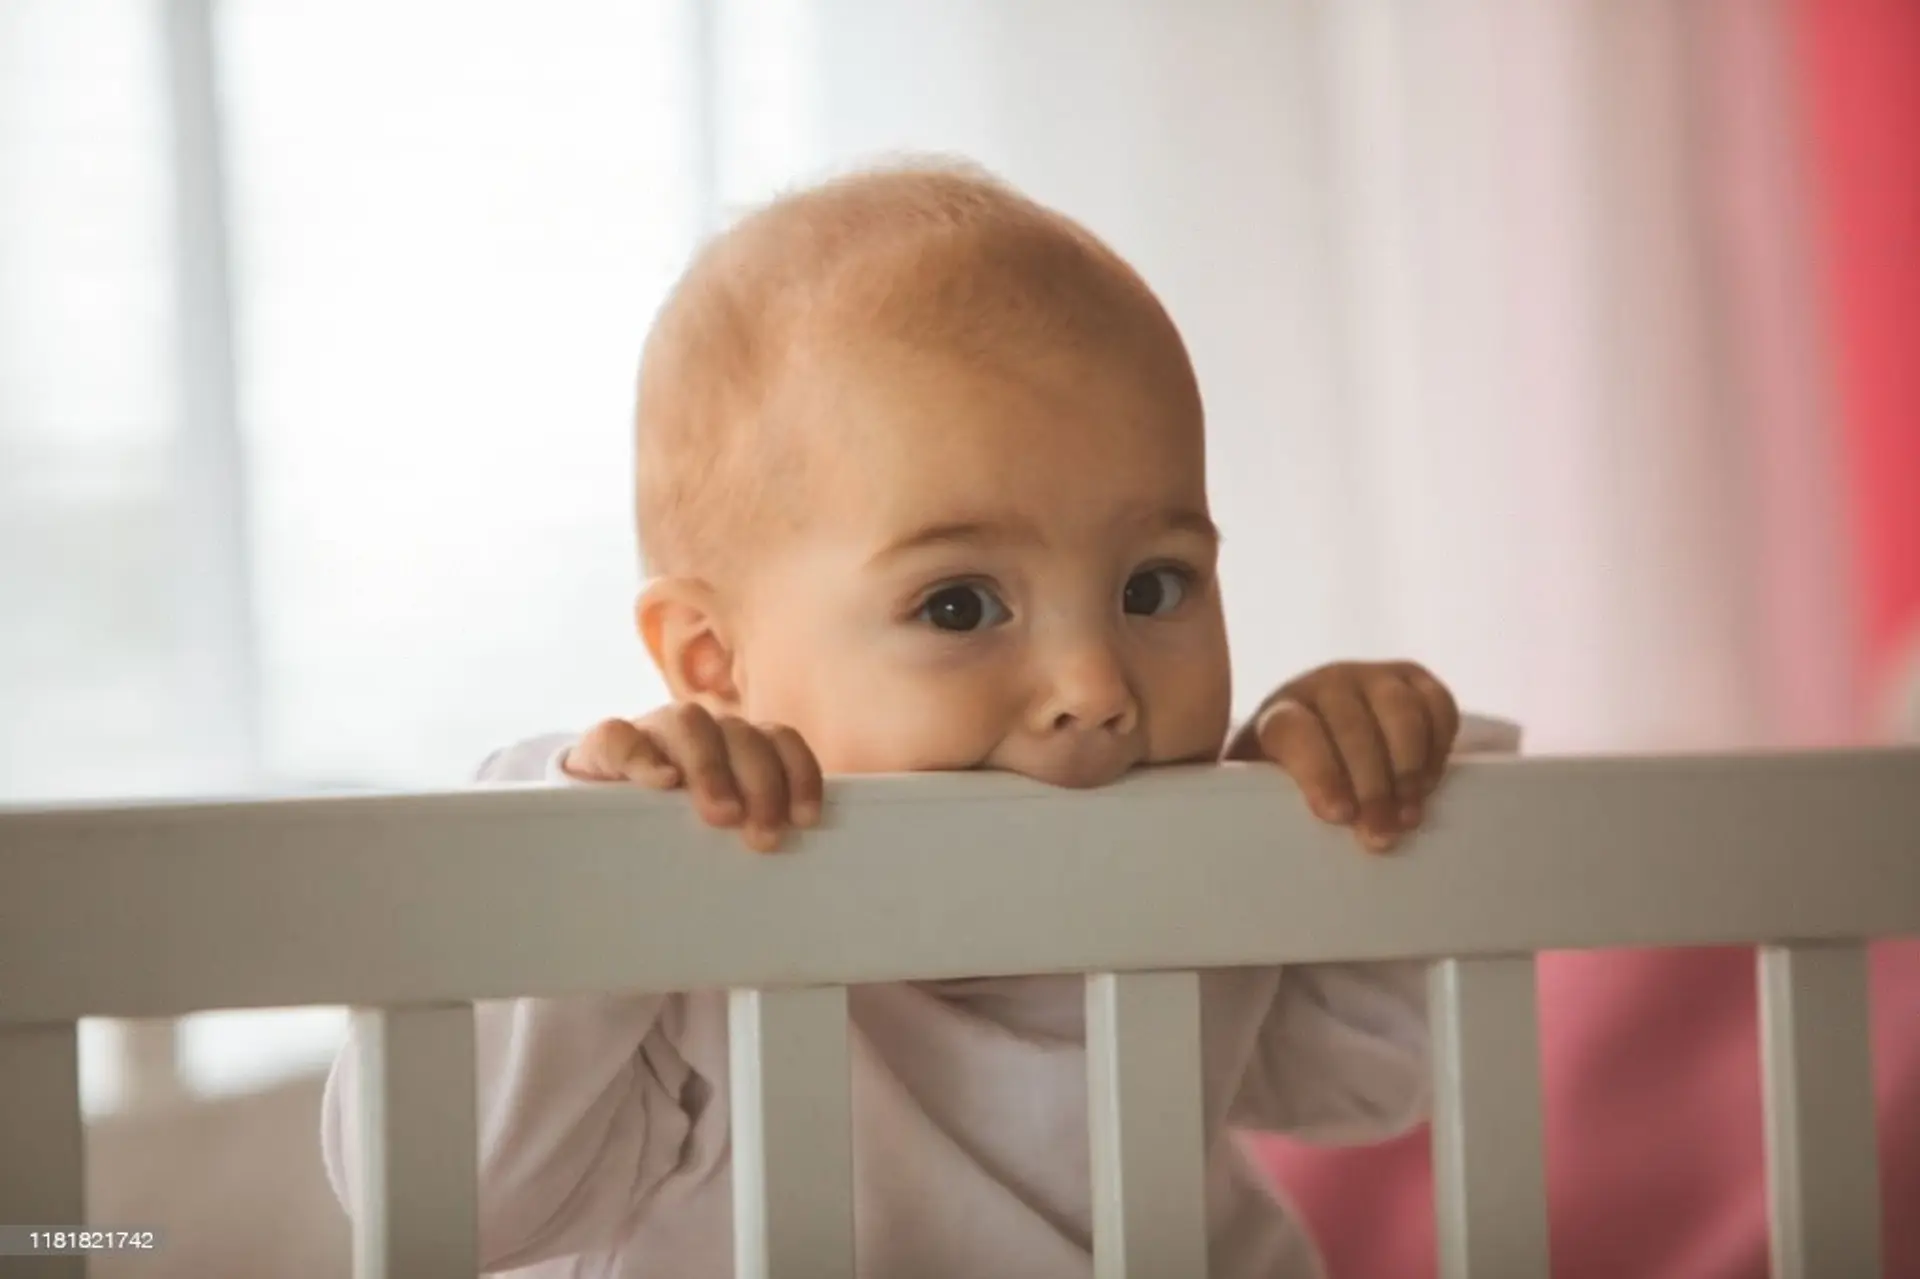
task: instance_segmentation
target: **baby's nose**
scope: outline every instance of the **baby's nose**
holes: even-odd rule
[[[1035,712],[1033,728],[1042,733],[1101,731],[1117,734],[1132,733],[1139,721],[1139,704],[1124,670],[1111,654],[1085,651],[1059,663],[1051,673],[1046,692]]]

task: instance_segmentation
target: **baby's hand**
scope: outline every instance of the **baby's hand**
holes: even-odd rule
[[[703,821],[714,827],[740,827],[745,845],[758,852],[775,851],[786,826],[813,826],[821,816],[822,780],[817,760],[797,732],[782,725],[754,725],[730,715],[716,718],[697,704],[677,704],[636,720],[609,719],[592,728],[568,753],[561,766],[569,775],[589,781],[628,781],[647,788],[665,790],[686,786]]]
[[[1450,692],[1425,669],[1410,663],[1339,663],[1320,668],[1287,684],[1271,697],[1229,750],[1228,759],[1270,759],[1295,778],[1316,815],[1327,821],[1353,826],[1362,843],[1382,852],[1423,820],[1425,803],[1442,777],[1460,724],[1457,706]]]

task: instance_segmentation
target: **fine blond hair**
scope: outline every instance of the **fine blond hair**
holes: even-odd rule
[[[725,568],[727,557],[803,516],[792,496],[806,464],[803,377],[824,358],[849,351],[876,358],[901,348],[975,361],[1032,359],[1044,351],[1123,344],[1135,357],[1166,362],[1170,374],[1190,386],[1193,376],[1176,328],[1147,285],[1123,259],[1075,221],[1033,201],[976,166],[942,160],[910,159],[853,173],[783,195],[738,221],[699,250],[657,316],[642,357],[636,420],[636,523],[646,572],[710,576]]]

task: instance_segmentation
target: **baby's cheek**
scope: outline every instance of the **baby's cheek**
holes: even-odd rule
[[[1231,725],[1231,680],[1224,642],[1216,646],[1203,644],[1158,664],[1153,674],[1147,718],[1150,753],[1155,759],[1183,759],[1216,756],[1224,745]]]
[[[851,726],[850,743],[857,741],[858,765],[846,771],[881,772],[942,771],[975,767],[991,752],[1003,734],[993,731],[992,719],[980,702],[947,697],[924,690],[885,690],[876,688],[860,701],[859,722]]]
[[[963,681],[932,681],[893,673],[892,677],[860,680],[822,726],[821,743],[834,757],[834,763],[822,756],[823,769],[851,773],[943,771],[975,767],[991,753],[1005,733],[998,728],[994,699],[983,690],[971,694]]]
[[[807,741],[825,773],[916,772],[971,768],[983,762],[1009,730],[1008,683],[993,650],[928,644],[925,637],[888,630],[874,635],[857,627],[813,630],[794,625],[790,615],[788,626],[762,635],[752,652],[756,664],[748,683],[750,718],[790,725]]]

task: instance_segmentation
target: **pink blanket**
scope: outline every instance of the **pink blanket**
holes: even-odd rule
[[[1560,954],[1543,957],[1540,974],[1549,1178],[1555,1279],[1767,1279],[1768,1240],[1754,961],[1750,950],[1709,950]],[[1436,1273],[1426,1131],[1390,1145],[1352,1151],[1310,1151],[1267,1139],[1255,1147],[1315,1228],[1334,1279],[1416,1279]],[[1887,1275],[1920,1279],[1920,942],[1879,946],[1873,958],[1877,1083],[1881,1139]]]

